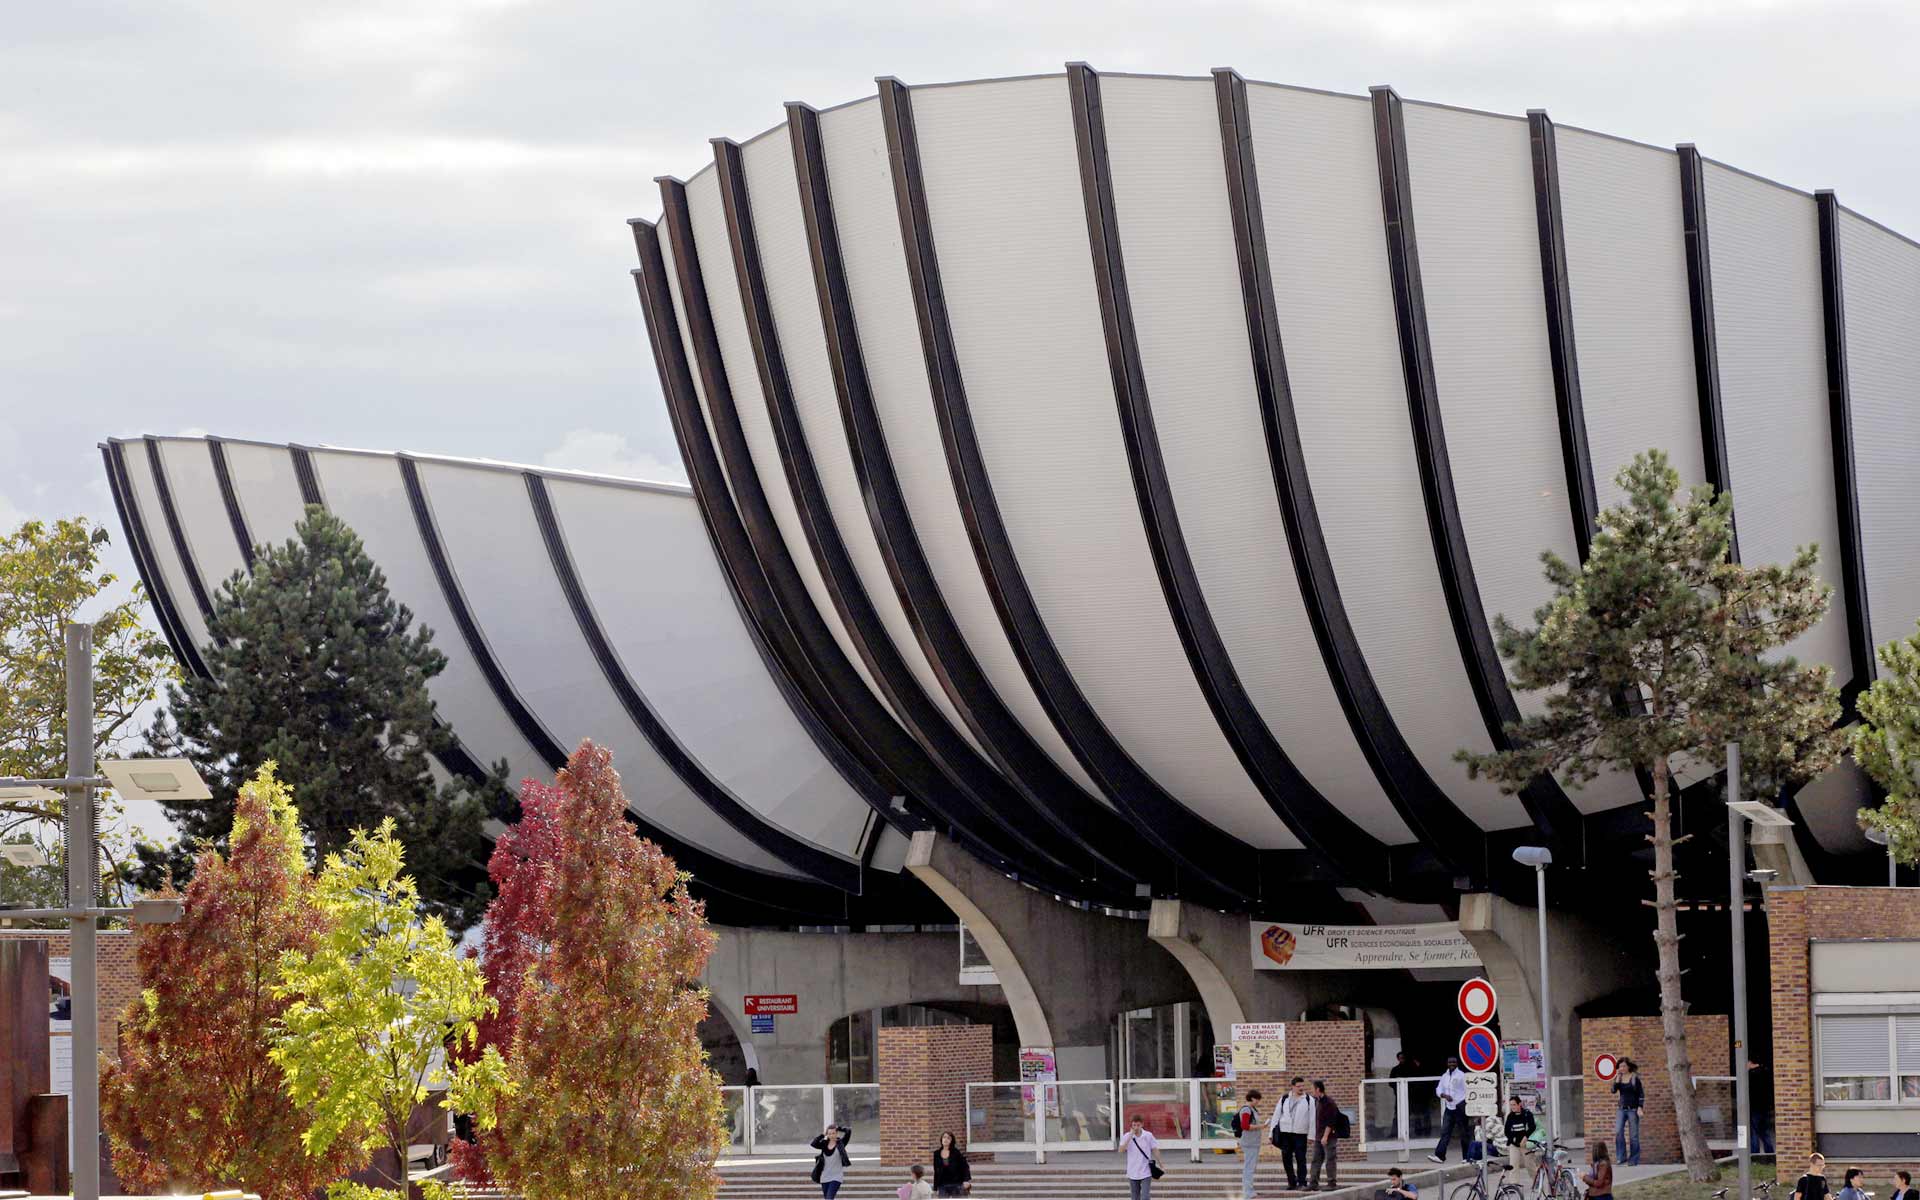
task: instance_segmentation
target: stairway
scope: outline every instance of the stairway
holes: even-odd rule
[[[1119,1155],[1076,1155],[1068,1163],[1028,1164],[984,1164],[974,1167],[972,1200],[1096,1200],[1128,1196],[1127,1185]],[[1238,1160],[1227,1156],[1197,1164],[1180,1157],[1168,1160],[1166,1176],[1152,1186],[1153,1200],[1239,1200],[1241,1176]],[[820,1187],[809,1180],[810,1162],[776,1167],[754,1163],[723,1167],[721,1200],[809,1200],[820,1196]],[[894,1200],[898,1186],[909,1178],[905,1169],[856,1162],[839,1194],[842,1200]],[[1330,1200],[1371,1200],[1380,1188],[1385,1168],[1365,1161],[1343,1165],[1343,1188],[1310,1194]],[[1259,1198],[1308,1197],[1307,1191],[1287,1191],[1283,1168],[1263,1162],[1256,1179]],[[1413,1171],[1408,1164],[1408,1175],[1436,1200],[1440,1200],[1440,1170]],[[1456,1164],[1449,1175],[1468,1173]]]

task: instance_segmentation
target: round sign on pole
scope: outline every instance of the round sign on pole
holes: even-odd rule
[[[1457,996],[1457,1007],[1460,1015],[1469,1025],[1483,1025],[1489,1023],[1497,1008],[1497,994],[1489,981],[1483,978],[1476,978],[1464,982],[1459,989]]]
[[[1500,1059],[1500,1042],[1491,1030],[1483,1026],[1475,1025],[1464,1032],[1459,1042],[1459,1058],[1466,1071],[1476,1073],[1494,1070]]]
[[[1602,1053],[1595,1058],[1593,1068],[1596,1078],[1603,1082],[1611,1081],[1616,1075],[1618,1068],[1618,1063],[1615,1057],[1610,1054]]]

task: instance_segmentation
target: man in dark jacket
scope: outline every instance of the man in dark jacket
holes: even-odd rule
[[[1339,1127],[1343,1119],[1336,1103],[1327,1093],[1324,1080],[1314,1080],[1312,1087],[1315,1109],[1313,1142],[1308,1190],[1317,1190],[1320,1186],[1320,1175],[1323,1161],[1327,1172],[1327,1190],[1337,1190]]]

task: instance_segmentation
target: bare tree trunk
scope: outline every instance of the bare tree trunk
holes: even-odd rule
[[[1656,930],[1654,936],[1658,957],[1658,978],[1664,1044],[1680,1142],[1689,1177],[1699,1183],[1715,1177],[1715,1165],[1698,1114],[1686,1025],[1687,1006],[1683,996],[1677,924],[1676,878],[1671,813],[1669,764],[1665,756],[1656,759],[1653,768],[1654,790],[1653,829]]]

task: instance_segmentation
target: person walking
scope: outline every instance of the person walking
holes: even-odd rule
[[[1282,1156],[1289,1190],[1296,1190],[1305,1183],[1307,1176],[1307,1147],[1313,1133],[1315,1104],[1302,1077],[1297,1076],[1292,1079],[1289,1093],[1277,1105],[1271,1122],[1274,1133],[1274,1141]]]
[[[852,1128],[830,1125],[809,1144],[817,1151],[811,1178],[821,1186],[824,1200],[834,1200],[840,1190],[850,1161],[846,1147],[852,1136]]]
[[[1234,1127],[1238,1140],[1243,1172],[1242,1200],[1252,1200],[1255,1196],[1255,1172],[1264,1134],[1258,1111],[1258,1104],[1263,1094],[1256,1088],[1247,1093],[1246,1102],[1236,1115]]]
[[[1586,1200],[1612,1200],[1613,1166],[1609,1159],[1605,1141],[1594,1141],[1590,1148],[1590,1166],[1581,1179],[1587,1190]]]
[[[1456,1056],[1448,1056],[1446,1070],[1441,1076],[1436,1086],[1436,1093],[1443,1106],[1443,1119],[1441,1135],[1435,1150],[1428,1157],[1430,1162],[1445,1163],[1449,1145],[1457,1129],[1462,1149],[1462,1158],[1466,1158],[1470,1132],[1466,1109],[1466,1077]]]
[[[1130,1200],[1149,1200],[1153,1178],[1153,1167],[1157,1162],[1157,1140],[1153,1134],[1145,1129],[1143,1116],[1135,1114],[1130,1117],[1128,1132],[1123,1135],[1119,1149],[1125,1157]]]
[[[1323,1080],[1315,1080],[1312,1086],[1315,1106],[1315,1119],[1313,1152],[1307,1190],[1318,1190],[1322,1164],[1326,1166],[1327,1190],[1337,1190],[1338,1150],[1346,1120],[1335,1102],[1328,1094]]]
[[[1641,1149],[1640,1138],[1641,1114],[1645,1099],[1645,1086],[1639,1078],[1637,1065],[1632,1059],[1621,1059],[1619,1077],[1614,1080],[1610,1090],[1617,1095],[1617,1110],[1614,1153],[1621,1166],[1639,1166]]]
[[[971,1187],[970,1167],[965,1156],[950,1131],[942,1134],[933,1156],[933,1188],[936,1197],[964,1197],[969,1194]]]
[[[1523,1172],[1528,1164],[1529,1141],[1537,1128],[1537,1121],[1533,1113],[1526,1108],[1520,1096],[1512,1096],[1510,1100],[1510,1108],[1504,1119],[1503,1130],[1508,1151],[1509,1167],[1516,1172]]]

